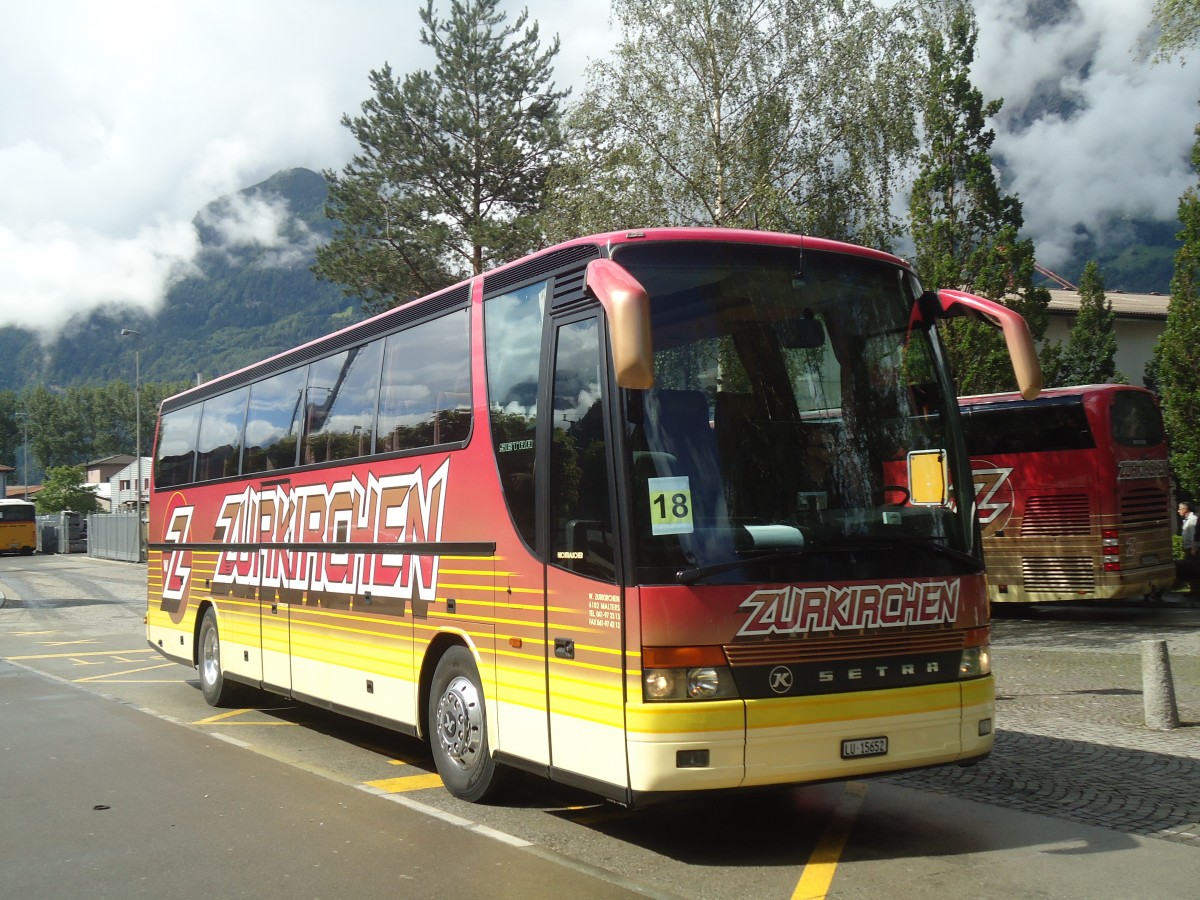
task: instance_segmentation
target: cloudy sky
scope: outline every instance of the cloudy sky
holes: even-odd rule
[[[355,149],[340,116],[356,112],[369,93],[368,72],[388,62],[398,74],[431,64],[418,39],[417,0],[250,0],[241,3],[186,0],[46,0],[42,3],[7,4],[0,36],[0,83],[5,84],[0,129],[0,324],[18,324],[51,333],[73,313],[113,301],[154,308],[171,278],[186,272],[197,246],[191,219],[208,202],[289,167],[340,168]],[[1041,261],[1052,267],[1066,255],[1071,227],[1109,215],[1172,218],[1180,192],[1192,181],[1187,165],[1193,126],[1200,118],[1200,56],[1192,54],[1188,64],[1150,66],[1136,54],[1135,41],[1148,19],[1152,0],[1076,0],[1080,9],[1055,27],[1028,34],[1014,0],[976,0],[981,32],[975,80],[987,97],[1005,97],[996,149],[1008,161]],[[584,67],[614,43],[603,0],[506,0],[511,16],[526,5],[545,37],[560,36],[557,83],[581,86]],[[269,244],[278,241],[279,208],[241,208],[219,228],[230,242]],[[1050,83],[1074,101],[1070,118],[1050,113],[1017,130],[1005,117],[1019,113],[1035,89]]]

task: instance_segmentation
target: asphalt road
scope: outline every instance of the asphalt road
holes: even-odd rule
[[[846,785],[823,785],[729,798],[706,797],[629,812],[531,778],[518,777],[499,804],[463,805],[441,789],[423,744],[272,697],[244,710],[215,711],[202,702],[193,670],[167,662],[144,645],[144,567],[69,556],[0,559],[0,897],[125,896],[388,897],[392,896],[920,897],[951,892],[977,897],[1172,897],[1193,895],[1200,868],[1200,611],[1177,606],[1155,610],[1065,610],[998,620],[993,630],[1000,730],[994,756],[973,769],[949,769]],[[1183,728],[1151,733],[1140,724],[1139,641],[1161,635],[1170,641]]]

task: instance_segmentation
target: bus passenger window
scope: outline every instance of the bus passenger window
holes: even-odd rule
[[[160,489],[193,483],[199,420],[202,407],[198,404],[166,413],[162,417],[154,466],[155,486]]]
[[[254,474],[295,466],[301,420],[302,400],[307,373],[307,366],[274,375],[252,386],[246,423],[243,474]]]
[[[378,340],[311,364],[307,391],[303,463],[327,462],[358,457],[371,452],[373,445],[373,429],[380,376],[383,342]]]
[[[469,319],[467,310],[460,310],[388,336],[385,344],[376,445],[376,452],[388,453],[464,441],[470,436],[471,423]]]

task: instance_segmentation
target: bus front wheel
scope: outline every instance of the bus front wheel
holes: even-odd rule
[[[201,626],[199,638],[198,669],[201,689],[205,699],[211,706],[220,707],[232,705],[237,696],[241,693],[241,686],[228,680],[224,675],[221,664],[220,640],[215,610],[210,606],[205,612]]]
[[[432,680],[428,713],[428,730],[436,768],[447,790],[460,799],[472,802],[483,800],[498,786],[497,766],[488,746],[485,703],[479,675],[471,652],[461,645],[449,648],[438,662]]]

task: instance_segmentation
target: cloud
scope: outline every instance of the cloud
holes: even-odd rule
[[[0,79],[6,86],[0,136],[0,322],[47,330],[97,306],[118,300],[152,310],[179,274],[190,271],[198,247],[191,219],[207,204],[289,168],[338,169],[357,148],[341,116],[356,113],[370,93],[369,72],[389,63],[398,75],[433,65],[432,53],[419,43],[417,3],[365,0],[333,6],[323,0],[261,0],[240,4],[188,0],[57,0],[52,3],[10,5],[0,34]],[[543,47],[557,32],[563,36],[555,80],[561,87],[578,81],[588,58],[608,50],[606,11],[582,0],[503,0],[510,24],[524,5],[539,22]],[[276,263],[287,262],[282,211],[268,203],[236,209],[219,228],[230,249],[248,243],[277,248]]]
[[[1007,188],[1022,200],[1028,234],[1034,239],[1039,261],[1052,267],[1070,256],[1077,226],[1083,226],[1102,239],[1110,223],[1129,217],[1174,220],[1179,196],[1196,179],[1189,166],[1200,93],[1200,54],[1190,53],[1188,65],[1152,65],[1138,47],[1150,21],[1152,0],[1066,0],[1052,23],[1031,31],[1026,8],[1038,4],[1008,0],[976,0],[979,38],[972,76],[987,99],[1004,98],[1004,107],[996,122],[995,157],[1001,162]]]
[[[190,225],[165,221],[140,229],[132,238],[111,238],[88,228],[73,228],[61,222],[38,225],[24,233],[0,228],[0,272],[4,272],[3,297],[6,323],[20,325],[46,335],[53,334],[77,312],[112,303],[148,309],[156,307],[166,287],[193,271],[191,263],[199,247],[196,232]]]
[[[287,267],[302,263],[320,242],[320,236],[311,232],[306,223],[293,217],[286,200],[276,194],[234,194],[206,207],[197,217],[199,224],[207,230],[207,239],[212,251],[221,253],[232,263],[250,263],[263,268]]]

